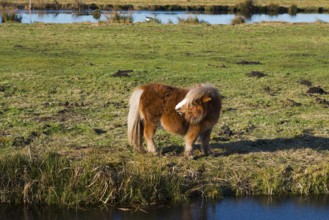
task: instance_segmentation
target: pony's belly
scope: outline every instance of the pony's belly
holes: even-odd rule
[[[161,126],[167,131],[171,133],[182,135],[185,135],[186,132],[185,131],[184,126],[182,126],[182,123],[174,120],[167,120],[162,118],[161,121]]]

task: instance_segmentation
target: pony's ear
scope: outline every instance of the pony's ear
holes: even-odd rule
[[[207,96],[205,96],[202,98],[202,102],[205,103],[209,102],[212,98]]]

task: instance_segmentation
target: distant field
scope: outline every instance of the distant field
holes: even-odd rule
[[[329,93],[329,45],[328,24],[319,22],[312,24],[292,24],[266,23],[251,25],[208,25],[118,24],[31,24],[27,25],[6,23],[0,24],[0,202],[50,204],[67,206],[84,205],[98,205],[145,206],[183,202],[192,197],[217,198],[227,195],[274,195],[278,196],[300,194],[329,194],[329,125],[328,120],[329,94],[310,94],[306,92],[312,87],[319,87]],[[126,124],[129,96],[136,86],[151,82],[158,82],[180,87],[187,87],[202,82],[209,82],[218,87],[224,97],[222,117],[212,133],[211,140],[214,155],[205,157],[196,149],[194,161],[182,157],[183,139],[159,129],[156,135],[156,143],[161,156],[152,156],[135,153],[127,143]],[[132,70],[129,77],[113,77],[118,70]]]
[[[58,0],[57,3],[62,4],[79,4],[77,3],[91,4],[93,3],[103,5],[110,4],[115,5],[119,5],[130,4],[135,6],[156,5],[184,5],[182,6],[189,5],[225,5],[232,6],[244,1],[240,0],[202,0],[198,1],[182,0],[170,0],[160,1],[142,0],[138,1],[130,0],[113,0],[115,1],[99,0],[94,1],[86,0],[75,1],[71,0]],[[255,0],[253,4],[260,5],[266,5],[275,4],[288,7],[294,4],[302,8],[322,7],[329,8],[329,1],[325,0],[319,0],[317,1],[309,0]],[[54,3],[54,1],[50,0],[32,0],[32,4]],[[19,3],[23,3],[27,4],[30,1],[26,0],[9,0],[5,2]]]

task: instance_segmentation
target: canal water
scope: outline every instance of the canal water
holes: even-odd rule
[[[86,22],[90,22],[107,21],[110,12],[102,11],[101,15],[99,19],[95,19],[92,14],[92,11],[82,11],[78,12],[67,10],[35,10],[30,12],[25,10],[18,10],[16,14],[22,16],[22,23],[33,23],[37,22],[50,23],[63,23]],[[147,17],[156,18],[164,24],[169,23],[178,23],[179,18],[185,19],[189,17],[196,17],[200,20],[212,24],[230,24],[236,15],[232,14],[206,14],[183,11],[177,11],[173,12],[165,11],[121,11],[121,15],[128,15],[132,16],[134,22],[146,22]],[[255,14],[246,20],[247,23],[268,22],[288,22],[292,23],[309,22],[315,22],[319,21],[329,23],[329,14],[302,14],[295,14],[297,15],[283,14],[274,15],[262,14]]]
[[[253,219],[272,220],[282,219],[287,220],[329,220],[329,196],[308,197],[282,198],[278,199],[266,197],[240,198],[226,198],[218,202],[211,202],[199,201],[191,204],[180,206],[159,208],[148,210],[133,210],[113,208],[103,209],[90,208],[86,209],[66,209],[38,207],[22,207],[3,205],[0,206],[0,219],[3,220],[57,220],[136,220],[149,220],[153,219],[160,220],[219,220],[227,219],[234,220],[249,220]]]

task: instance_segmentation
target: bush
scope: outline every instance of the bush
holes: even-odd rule
[[[114,11],[108,16],[107,17],[109,22],[112,23],[133,23],[133,19],[131,14],[122,14],[118,11]]]
[[[242,16],[239,15],[237,16],[232,20],[231,24],[234,25],[241,24],[245,23],[245,18]]]
[[[239,10],[241,14],[247,17],[250,17],[254,10],[254,7],[253,0],[246,0],[246,1],[239,4],[238,7]]]
[[[188,16],[190,17],[184,18],[186,19],[178,17],[178,23],[181,24],[195,24],[204,23],[204,21],[198,20],[200,19],[196,16],[192,17],[193,16]]]
[[[289,7],[288,13],[289,12],[290,15],[296,15],[298,10],[298,9],[297,5],[293,4]]]
[[[1,15],[2,21],[3,23],[8,22],[16,22],[21,23],[22,21],[22,16],[17,14],[16,11],[16,9],[12,7],[6,7],[1,10]]]
[[[278,4],[274,4],[272,3],[268,5],[267,8],[267,12],[271,15],[275,15],[279,14],[280,10],[280,8]]]
[[[97,20],[100,19],[101,15],[101,11],[98,9],[97,9],[93,11],[92,14],[93,18]]]

